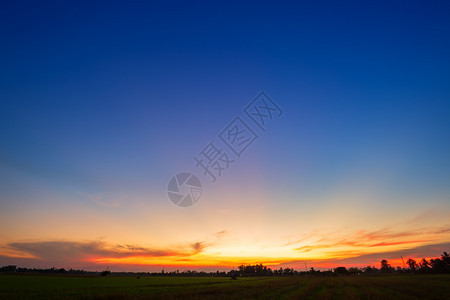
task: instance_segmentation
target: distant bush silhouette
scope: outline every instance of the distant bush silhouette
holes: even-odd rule
[[[347,275],[349,274],[348,270],[344,267],[338,267],[334,269],[334,273],[337,275]]]
[[[0,272],[15,272],[17,268],[17,266],[13,265],[7,265],[9,266],[4,266],[0,268]]]

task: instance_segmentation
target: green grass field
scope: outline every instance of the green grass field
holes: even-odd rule
[[[228,278],[182,277],[142,277],[138,279],[134,277],[86,277],[23,275],[0,275],[0,299],[7,299],[114,299],[139,299],[143,298],[170,299],[185,299],[196,298],[219,299],[246,299],[250,298],[267,299],[450,299],[450,275],[398,275],[366,277],[362,276],[302,277],[265,277],[239,278],[235,281]]]

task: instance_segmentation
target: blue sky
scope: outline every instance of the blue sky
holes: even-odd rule
[[[260,195],[267,210],[277,208],[280,212],[325,211],[334,198],[353,198],[351,203],[343,203],[344,210],[362,198],[363,206],[348,214],[369,214],[374,206],[408,218],[426,209],[446,210],[449,202],[450,130],[450,58],[450,4],[444,1],[429,3],[421,1],[351,2],[240,2],[222,3],[164,1],[147,3],[55,2],[38,3],[22,1],[5,4],[0,15],[0,96],[2,107],[0,114],[0,194],[1,216],[19,220],[29,215],[41,216],[36,207],[65,216],[69,207],[77,207],[79,216],[93,212],[114,218],[131,219],[143,207],[149,211],[149,218],[162,213],[175,218],[181,212],[168,201],[165,189],[172,175],[185,171],[201,173],[195,166],[192,158],[232,120],[263,89],[284,109],[284,115],[270,126],[219,182],[210,185],[204,177],[205,189],[201,202],[183,213],[184,219],[197,210],[201,216],[210,213],[211,203],[220,203],[222,210],[251,210],[255,203],[238,207],[246,198]],[[24,227],[16,233],[3,233],[4,242],[44,238]],[[106,208],[85,195],[96,195],[122,205],[120,209]],[[226,193],[243,198],[227,208]],[[99,230],[98,235],[120,240],[121,236]],[[48,233],[44,239],[57,239],[64,235]],[[448,242],[448,236],[437,238],[436,243]],[[23,226],[14,223],[3,224],[12,228]]]

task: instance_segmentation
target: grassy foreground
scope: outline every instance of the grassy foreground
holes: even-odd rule
[[[253,298],[264,299],[450,299],[450,274],[445,275],[397,275],[368,277],[364,276],[303,277],[269,277],[239,278],[235,281],[228,278],[180,277],[142,277],[138,279],[134,277],[84,277],[20,275],[0,275],[0,299],[7,299],[110,299],[138,299],[142,298],[161,299],[188,299],[192,298],[231,299]]]

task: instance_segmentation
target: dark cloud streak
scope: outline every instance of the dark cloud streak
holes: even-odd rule
[[[101,257],[116,258],[135,256],[158,257],[171,256],[188,257],[202,252],[208,245],[204,242],[195,242],[190,244],[190,247],[174,247],[170,249],[165,249],[149,248],[138,245],[122,244],[113,244],[102,241],[89,241],[85,242],[65,241],[54,240],[56,241],[22,242],[10,243],[0,248],[0,264],[11,260],[18,261],[25,260],[16,256],[13,260],[10,255],[1,255],[1,249],[5,249],[7,253],[15,252],[19,253],[23,253],[36,258],[27,258],[26,261],[40,263],[50,265],[62,265],[73,264],[89,260],[89,259]]]

